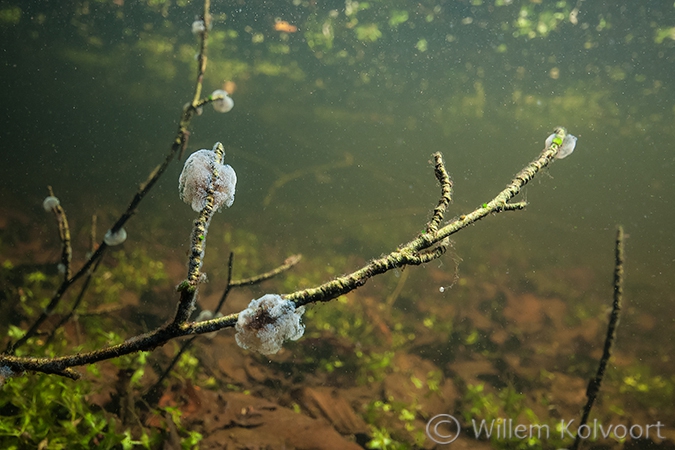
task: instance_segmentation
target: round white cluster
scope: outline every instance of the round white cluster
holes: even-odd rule
[[[230,207],[234,200],[237,176],[233,168],[226,164],[217,164],[216,159],[216,154],[213,150],[202,149],[192,154],[185,163],[179,179],[179,194],[181,199],[192,206],[193,211],[199,212],[205,207],[208,187],[212,184],[214,195],[214,209],[219,210],[223,205]]]
[[[228,112],[233,108],[234,104],[232,99],[225,90],[219,90],[214,91],[211,95],[211,97],[222,97],[222,99],[217,99],[212,102],[213,107],[215,111],[222,113]]]
[[[206,28],[205,24],[203,20],[196,20],[192,23],[191,28],[192,34],[197,35],[205,32]]]
[[[556,159],[562,159],[570,155],[574,151],[577,141],[577,137],[570,134],[566,134],[561,145],[557,154],[555,155]],[[545,142],[545,147],[548,149],[552,144],[556,134],[554,133],[547,138]]]
[[[127,233],[124,228],[120,228],[115,234],[109,229],[106,233],[104,237],[104,242],[109,246],[113,246],[121,244],[127,239]]]
[[[58,198],[54,196],[49,196],[45,198],[43,202],[43,206],[44,210],[48,212],[60,205],[60,202]]]
[[[267,294],[260,298],[251,301],[247,309],[240,313],[235,327],[237,331],[235,338],[238,345],[243,348],[257,351],[262,354],[268,355],[277,353],[281,348],[285,340],[298,340],[304,333],[304,326],[301,322],[301,317],[304,312],[304,307],[296,308],[292,301],[282,299],[278,294]]]

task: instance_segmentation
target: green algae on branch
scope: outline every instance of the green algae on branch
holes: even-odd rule
[[[527,202],[508,203],[540,170],[546,167],[556,158],[567,135],[565,127],[557,127],[554,131],[554,142],[547,144],[539,156],[518,173],[508,186],[492,200],[466,215],[462,215],[436,231],[421,233],[418,237],[385,256],[374,260],[355,272],[335,279],[318,287],[300,291],[284,296],[300,305],[322,301],[328,301],[362,286],[371,277],[403,266],[424,264],[443,255],[449,244],[448,237],[489,214],[524,209]],[[437,168],[436,175],[441,185],[442,197],[439,205],[449,199],[451,189],[448,179],[444,178]],[[427,226],[433,229],[432,222],[442,222],[445,208],[437,208]],[[436,152],[433,156],[437,167],[441,167],[445,170],[441,154]]]

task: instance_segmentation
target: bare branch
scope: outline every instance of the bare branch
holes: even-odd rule
[[[452,200],[452,182],[445,168],[441,153],[437,152],[432,155],[435,162],[435,175],[441,186],[441,197],[437,206],[436,207],[432,218],[428,224],[426,229],[427,233],[434,234],[438,229],[439,224],[443,221],[444,214]]]
[[[518,173],[509,185],[493,199],[470,213],[459,217],[435,232],[425,232],[387,255],[372,261],[357,271],[337,278],[320,286],[295,292],[284,296],[299,306],[311,303],[330,301],[361,286],[373,276],[408,265],[421,265],[438,258],[444,254],[449,245],[449,236],[491,213],[524,208],[524,203],[508,204],[509,200],[518,194],[523,186],[554,160],[559,148],[553,145],[544,150],[539,156]],[[0,355],[0,365],[5,365],[15,371],[30,370],[51,373],[60,373],[72,367],[85,365],[140,351],[151,350],[177,337],[209,333],[234,326],[238,319],[238,313],[201,322],[187,322],[195,301],[203,251],[194,247],[204,240],[198,238],[208,225],[212,213],[213,195],[211,190],[211,208],[205,207],[196,222],[193,231],[193,248],[190,259],[188,278],[177,288],[181,295],[176,315],[173,321],[153,331],[130,339],[121,344],[90,352],[55,358],[31,358]],[[434,229],[433,223],[440,221],[450,198],[450,185],[441,155],[435,154],[435,172],[441,186],[441,197],[427,228]],[[230,283],[234,285],[250,284],[281,272],[297,262],[298,256],[288,258],[284,265],[262,276]]]
[[[588,421],[591,410],[596,399],[605,373],[606,367],[611,356],[617,328],[622,307],[624,266],[624,243],[625,237],[622,225],[618,226],[617,231],[615,245],[615,265],[613,285],[613,305],[609,320],[603,351],[595,377],[589,381],[586,394],[587,398],[587,402],[584,406],[580,426],[585,425]],[[571,450],[577,450],[581,443],[581,433],[577,434]]]

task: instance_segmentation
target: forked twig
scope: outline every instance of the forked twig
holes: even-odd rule
[[[540,155],[517,174],[508,186],[493,199],[470,213],[452,221],[435,232],[427,232],[435,222],[442,223],[444,207],[437,207],[432,218],[425,226],[425,231],[413,240],[399,247],[388,255],[377,259],[351,274],[339,277],[318,287],[299,291],[285,296],[287,300],[293,301],[299,306],[310,303],[328,301],[362,286],[370,277],[407,265],[420,265],[438,258],[446,251],[449,244],[448,237],[489,214],[524,208],[526,203],[507,204],[542,168],[549,165],[556,157],[559,147],[554,144],[544,149]],[[238,313],[199,322],[188,322],[186,313],[194,303],[198,279],[193,283],[190,276],[178,287],[181,297],[175,318],[167,324],[147,333],[131,338],[120,344],[89,352],[54,358],[35,358],[0,355],[0,366],[6,366],[16,373],[27,370],[58,374],[70,376],[74,373],[71,368],[101,361],[140,351],[151,350],[177,337],[209,333],[226,328],[234,327],[238,319]],[[441,198],[439,205],[444,204],[449,196],[446,178],[442,176],[438,179],[441,186]],[[437,176],[446,170],[440,153],[435,153],[434,158]],[[193,249],[192,255],[200,254]]]

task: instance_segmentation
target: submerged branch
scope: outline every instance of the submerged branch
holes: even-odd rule
[[[213,101],[214,99],[200,100],[207,58],[206,57],[208,30],[211,21],[210,10],[210,0],[205,0],[203,18],[206,28],[201,37],[200,49],[198,57],[198,73],[194,88],[193,100],[183,110],[179,121],[177,133],[163,162],[152,171],[141,185],[133,197],[124,213],[120,216],[110,229],[111,234],[118,233],[136,211],[138,206],[166,170],[174,156],[178,153],[182,154],[186,147],[190,134],[188,129],[192,119],[200,105]],[[57,307],[66,291],[78,280],[89,273],[93,265],[102,258],[108,246],[105,241],[101,241],[98,247],[91,255],[84,264],[74,275],[70,276],[70,254],[66,254],[66,243],[63,232],[67,233],[67,246],[70,247],[70,236],[65,221],[65,231],[61,227],[61,221],[59,227],[64,249],[62,255],[62,262],[67,259],[66,271],[67,275],[50,300],[47,306],[23,336],[15,344],[9,343],[5,352],[11,355],[30,338],[36,334],[39,328]]]
[[[66,281],[71,275],[72,271],[71,267],[72,253],[71,238],[69,226],[66,213],[61,205],[57,204],[52,209],[56,219],[59,231],[59,236],[62,246],[61,259],[61,263],[63,267],[63,277]],[[52,187],[48,186],[49,195],[54,197],[54,193]]]
[[[441,195],[432,217],[425,227],[425,231],[412,240],[387,255],[372,261],[351,274],[339,277],[320,286],[295,292],[284,296],[285,299],[293,301],[298,307],[309,303],[329,301],[358,288],[372,277],[403,266],[424,264],[443,256],[449,245],[449,236],[492,213],[521,209],[525,207],[525,202],[509,204],[509,200],[516,196],[526,184],[555,159],[559,147],[554,144],[545,148],[539,156],[518,173],[505,189],[494,198],[467,215],[463,215],[437,230],[444,219],[444,214],[451,199],[451,185],[441,154],[434,153],[435,173],[441,187]],[[235,326],[240,315],[234,314],[199,322],[186,322],[195,300],[200,265],[193,262],[187,278],[178,288],[181,296],[176,317],[171,322],[148,333],[131,338],[123,343],[94,351],[56,358],[35,358],[0,355],[0,366],[6,366],[16,373],[28,370],[71,376],[70,368],[94,363],[132,353],[151,350],[177,337],[204,334]],[[254,278],[230,283],[242,285],[260,281],[281,272],[296,263],[299,258],[289,257],[284,265],[268,273]]]
[[[615,265],[613,285],[613,305],[609,320],[603,351],[595,377],[589,381],[586,394],[587,398],[587,402],[584,406],[582,416],[580,423],[580,427],[587,423],[591,410],[596,399],[606,370],[607,365],[612,353],[612,348],[615,340],[616,332],[622,307],[624,267],[624,243],[625,237],[622,225],[618,226],[617,230],[615,248]],[[581,443],[581,436],[578,432],[571,450],[577,450]]]
[[[452,189],[453,185],[445,167],[442,157],[440,153],[433,154],[435,166],[435,175],[441,186],[441,197],[437,206],[436,207],[432,218],[427,225],[426,232],[430,234],[436,233],[440,224],[443,220],[444,215],[448,207],[452,200]]]
[[[284,296],[285,299],[292,300],[299,306],[315,302],[325,302],[347,293],[363,285],[369,278],[395,268],[400,268],[407,265],[419,265],[440,257],[448,247],[447,238],[451,235],[492,213],[523,209],[526,205],[525,201],[512,204],[506,203],[518,194],[527,183],[540,171],[551,163],[555,158],[559,148],[553,145],[544,149],[540,155],[517,174],[508,186],[494,198],[468,214],[462,215],[436,231],[438,224],[442,223],[445,210],[450,201],[451,185],[440,153],[434,154],[436,166],[435,172],[441,186],[441,198],[432,219],[427,226],[427,231],[385,256],[372,261],[360,269],[350,274],[339,277],[318,287],[303,290]],[[422,253],[433,246],[437,246],[431,253]]]

